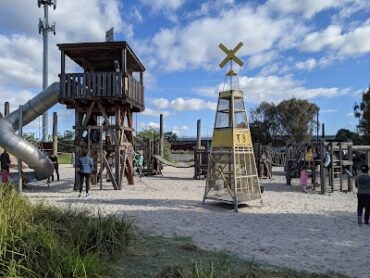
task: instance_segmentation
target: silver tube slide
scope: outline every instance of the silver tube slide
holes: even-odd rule
[[[50,160],[47,155],[43,153],[27,141],[17,136],[14,132],[18,129],[19,117],[19,108],[0,120],[0,145],[10,153],[25,162],[29,167],[35,171],[35,175],[38,180],[42,180],[51,176],[54,170],[53,164]],[[23,125],[26,125],[41,115],[58,102],[59,92],[59,83],[55,82],[33,98],[23,105]]]

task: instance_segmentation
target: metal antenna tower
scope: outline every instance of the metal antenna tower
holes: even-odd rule
[[[48,84],[48,33],[52,31],[55,36],[55,22],[51,25],[49,25],[48,16],[48,10],[49,6],[53,6],[54,11],[56,7],[57,0],[39,0],[37,1],[39,9],[43,4],[44,12],[44,18],[39,20],[38,29],[39,27],[39,34],[43,34],[43,82],[42,86],[44,90]],[[46,111],[42,116],[42,141],[47,143],[48,139],[48,112]]]

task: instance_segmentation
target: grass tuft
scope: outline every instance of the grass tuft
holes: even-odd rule
[[[116,256],[128,247],[132,237],[132,226],[131,222],[111,216],[104,217],[100,215],[96,217],[86,210],[72,209],[60,209],[48,207],[41,205],[33,205],[26,199],[19,194],[10,186],[0,184],[0,277],[108,277],[112,275],[111,266]]]

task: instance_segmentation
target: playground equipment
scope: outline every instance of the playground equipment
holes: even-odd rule
[[[214,128],[212,144],[208,165],[207,178],[203,202],[207,199],[211,199],[233,204],[236,212],[238,211],[238,205],[243,204],[251,200],[261,199],[261,191],[255,161],[251,136],[244,103],[244,96],[242,91],[233,89],[231,85],[229,90],[220,92],[219,95]],[[229,61],[233,60],[240,65],[244,64],[235,56],[235,52],[243,45],[240,43],[233,50],[229,50],[221,44],[218,46],[228,55],[220,65],[221,68]],[[232,77],[236,75],[231,66],[231,68],[227,74],[230,78],[230,86],[232,83]]]
[[[75,156],[78,157],[83,149],[88,150],[94,162],[92,178],[93,183],[100,182],[100,188],[103,188],[103,173],[105,168],[114,189],[121,189],[124,175],[130,185],[134,183],[133,162],[134,156],[133,141],[133,113],[144,111],[144,95],[143,74],[145,68],[127,43],[123,41],[112,42],[84,43],[58,44],[61,54],[60,94],[59,101],[67,106],[67,109],[75,109]],[[66,55],[84,69],[82,73],[65,73],[65,59]],[[134,73],[140,77],[139,82],[133,77]],[[78,176],[76,172],[75,184],[78,184]]]
[[[35,176],[39,181],[47,178],[53,173],[54,169],[53,163],[49,159],[46,154],[42,152],[37,148],[25,140],[16,135],[15,132],[21,126],[26,125],[41,115],[58,102],[59,92],[59,83],[54,83],[37,95],[22,106],[20,114],[20,109],[14,111],[5,117],[0,119],[0,145],[13,155],[25,162],[29,167],[35,171]]]
[[[200,179],[207,176],[208,165],[209,155],[209,150],[207,144],[204,148],[201,143],[201,120],[197,120],[197,140],[196,145],[194,149],[194,179]]]

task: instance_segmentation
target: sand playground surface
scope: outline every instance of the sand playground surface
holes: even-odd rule
[[[206,180],[193,180],[193,168],[186,169],[164,168],[163,176],[145,177],[137,180],[134,186],[124,185],[123,190],[115,191],[108,183],[102,191],[93,185],[92,198],[77,198],[77,192],[73,191],[74,169],[69,165],[60,165],[61,182],[52,183],[48,189],[45,181],[30,184],[24,194],[33,201],[41,200],[47,203],[59,206],[82,206],[95,211],[99,210],[105,213],[129,216],[141,230],[155,235],[192,237],[196,245],[205,249],[227,251],[249,259],[268,264],[315,272],[335,271],[353,277],[370,277],[370,225],[358,226],[356,217],[357,198],[355,193],[335,193],[326,195],[301,193],[297,178],[293,180],[293,186],[286,186],[282,169],[274,169],[273,180],[262,180],[265,190],[263,194],[263,206],[258,202],[239,209],[239,213],[235,213],[232,206],[219,204],[209,201],[203,207],[202,200]]]

